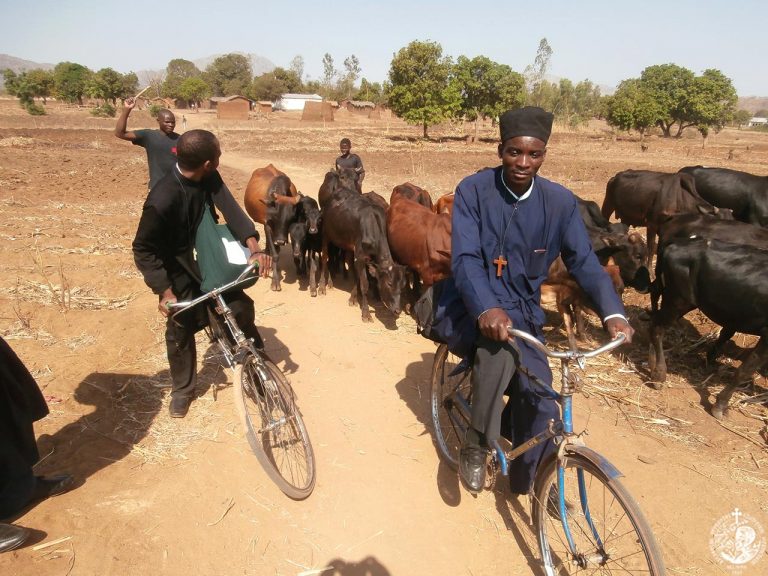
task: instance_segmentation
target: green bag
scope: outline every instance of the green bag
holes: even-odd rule
[[[220,287],[235,280],[245,270],[250,252],[234,237],[226,224],[218,224],[214,221],[209,205],[205,204],[202,219],[196,231],[195,246],[197,263],[202,277],[201,289],[204,293]],[[256,274],[250,283],[241,284],[238,288],[246,288],[252,286],[256,281]]]

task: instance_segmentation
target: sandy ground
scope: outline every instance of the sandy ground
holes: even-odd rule
[[[347,307],[350,283],[342,281],[325,297],[312,298],[287,259],[282,292],[271,292],[267,281],[250,288],[268,350],[291,379],[314,446],[318,471],[315,491],[305,502],[290,501],[268,479],[247,447],[232,399],[231,374],[207,354],[208,344],[200,337],[200,395],[183,421],[168,418],[168,375],[157,303],[134,267],[130,246],[145,195],[146,165],[143,150],[113,137],[114,119],[92,119],[84,110],[52,106],[47,117],[29,118],[11,100],[0,102],[0,330],[36,377],[52,410],[37,426],[42,458],[38,473],[71,472],[82,483],[75,491],[37,504],[14,521],[35,531],[29,546],[0,556],[0,573],[20,576],[185,574],[298,575],[451,575],[540,574],[527,499],[512,499],[502,483],[474,498],[461,489],[455,475],[437,456],[429,412],[429,377],[435,346],[415,333],[415,323],[404,314],[395,319],[377,302],[372,325],[361,322],[359,309]],[[669,575],[728,574],[709,552],[712,525],[737,507],[768,530],[768,454],[765,435],[764,378],[736,398],[743,402],[721,426],[702,407],[733,372],[736,352],[755,341],[739,335],[717,368],[705,366],[702,340],[718,329],[695,311],[669,332],[669,384],[659,392],[647,387],[647,326],[638,317],[648,298],[629,291],[624,298],[637,333],[636,342],[621,354],[591,363],[576,401],[577,429],[588,429],[586,441],[616,465],[647,516],[662,547]],[[288,174],[303,192],[314,196],[345,135],[367,164],[366,186],[388,197],[393,185],[410,180],[438,196],[450,191],[462,176],[496,162],[493,128],[483,127],[486,140],[465,144],[459,125],[435,128],[432,142],[417,140],[420,130],[393,120],[370,121],[338,114],[336,123],[302,123],[293,115],[225,124],[209,113],[186,113],[187,128],[206,127],[219,134],[224,150],[221,172],[239,199],[252,170],[271,162]],[[768,174],[768,135],[727,130],[711,137],[705,149],[697,137],[668,142],[652,137],[644,154],[636,138],[614,139],[597,123],[581,132],[555,132],[543,174],[570,187],[582,197],[601,201],[607,178],[626,167],[668,170],[699,163]],[[566,338],[554,314],[549,341],[563,347]],[[145,112],[133,113],[130,128],[154,126]],[[765,555],[742,574],[768,574]]]

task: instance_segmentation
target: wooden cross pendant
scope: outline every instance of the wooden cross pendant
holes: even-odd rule
[[[508,264],[507,260],[502,256],[504,255],[499,255],[494,261],[493,259],[493,263],[496,264],[497,269],[497,273],[496,274],[497,278],[501,278],[502,274],[502,268]]]

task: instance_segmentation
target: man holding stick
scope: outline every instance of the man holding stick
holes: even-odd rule
[[[127,130],[128,117],[135,106],[139,96],[148,88],[146,88],[134,97],[126,99],[115,129],[115,136],[121,139],[129,141],[133,144],[145,148],[149,167],[149,178],[148,189],[152,188],[157,182],[176,165],[176,147],[179,136],[175,131],[176,118],[170,110],[163,108],[157,114],[158,129],[143,129],[132,131]]]

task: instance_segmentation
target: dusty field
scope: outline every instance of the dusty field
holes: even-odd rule
[[[377,305],[374,324],[362,324],[359,310],[347,307],[349,284],[342,283],[327,296],[312,299],[289,267],[282,293],[271,293],[266,281],[250,289],[268,349],[292,380],[315,448],[318,472],[316,491],[304,502],[289,501],[266,478],[243,440],[229,385],[231,375],[203,354],[207,346],[200,340],[200,395],[185,420],[172,420],[167,416],[168,382],[161,321],[155,300],[134,268],[130,246],[145,195],[146,164],[143,150],[113,137],[114,120],[94,119],[81,110],[50,107],[48,117],[30,118],[12,100],[0,102],[0,331],[32,370],[50,403],[51,415],[37,425],[43,457],[39,473],[72,472],[83,482],[76,490],[37,505],[15,521],[36,530],[32,545],[64,540],[36,551],[31,546],[0,556],[0,573],[35,576],[181,574],[272,575],[482,575],[539,573],[527,499],[510,500],[504,486],[473,499],[460,489],[456,476],[437,458],[429,414],[429,374],[435,346],[417,335],[411,318],[394,318]],[[576,404],[577,427],[590,431],[587,441],[621,469],[662,545],[669,575],[724,574],[709,552],[710,531],[717,520],[737,507],[768,527],[768,455],[765,432],[766,379],[758,377],[756,389],[737,394],[742,403],[721,426],[701,407],[733,372],[733,360],[723,356],[718,367],[705,367],[702,341],[717,329],[698,313],[691,313],[669,334],[669,384],[659,392],[646,387],[647,327],[638,317],[648,299],[629,291],[625,300],[638,337],[623,355],[592,362]],[[438,195],[450,191],[463,175],[496,163],[494,130],[486,126],[484,142],[464,144],[458,126],[432,130],[434,142],[417,141],[419,131],[395,121],[370,121],[338,115],[335,123],[305,125],[292,116],[238,123],[218,123],[213,115],[187,113],[187,126],[213,129],[223,141],[222,173],[233,191],[242,191],[253,168],[272,162],[291,176],[303,192],[314,195],[337,152],[338,139],[348,135],[367,166],[366,187],[387,196],[394,185],[409,180]],[[647,153],[632,139],[615,140],[597,124],[579,133],[556,131],[542,174],[570,187],[580,196],[601,202],[607,178],[626,167],[671,170],[690,164],[721,165],[760,174],[768,174],[768,135],[728,131],[712,136],[704,150],[698,137],[669,142],[651,138]],[[146,113],[133,113],[129,128],[154,127]],[[550,341],[562,345],[565,337],[554,315]],[[745,574],[768,573],[767,557]],[[755,341],[738,335],[738,348]]]

